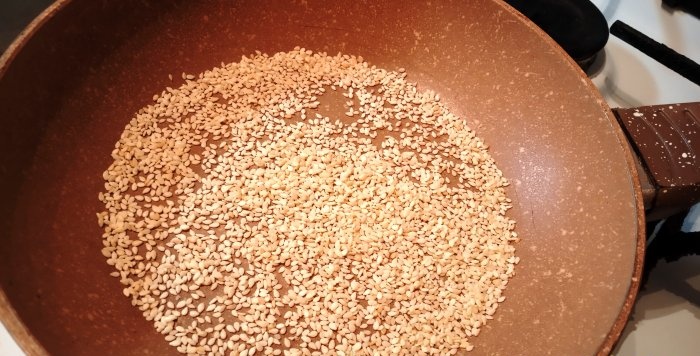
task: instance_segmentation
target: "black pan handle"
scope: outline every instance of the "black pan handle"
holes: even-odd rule
[[[662,4],[673,9],[679,9],[688,13],[700,19],[700,1],[696,0],[662,0]]]
[[[665,45],[656,41],[621,21],[616,20],[610,28],[610,33],[619,38],[660,63],[698,85],[700,85],[700,65],[683,55],[677,52]]]

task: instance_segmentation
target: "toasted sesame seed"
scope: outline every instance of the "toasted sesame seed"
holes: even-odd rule
[[[406,70],[388,71],[368,65],[362,58],[339,54],[335,56],[299,49],[270,56],[259,53],[196,75],[182,73],[183,85],[154,95],[152,104],[139,110],[124,131],[112,154],[114,161],[104,173],[105,190],[98,195],[106,208],[96,216],[104,232],[102,254],[115,271],[109,273],[123,283],[123,292],[177,351],[192,354],[395,354],[453,354],[460,350],[471,351],[473,339],[505,298],[504,291],[517,263],[515,223],[506,214],[511,205],[505,191],[507,181],[482,142],[461,118],[451,113],[436,92],[422,91],[407,79]],[[339,118],[325,111],[328,97],[343,94]]]

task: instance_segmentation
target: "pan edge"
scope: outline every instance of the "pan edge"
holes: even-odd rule
[[[611,128],[616,136],[624,154],[633,189],[637,219],[637,229],[636,250],[628,292],[624,300],[620,311],[603,342],[599,347],[596,355],[602,356],[610,354],[617,343],[622,332],[630,316],[639,290],[644,262],[646,231],[643,200],[641,192],[641,185],[633,155],[627,142],[626,136],[617,122],[610,108],[599,91],[574,60],[549,36],[541,29],[526,17],[504,1],[494,0],[500,3],[505,9],[513,14],[540,36],[543,41],[547,42],[565,58],[568,65],[578,72],[584,85],[589,88],[597,102],[607,118]]]

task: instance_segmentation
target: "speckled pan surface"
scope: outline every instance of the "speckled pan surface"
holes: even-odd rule
[[[179,85],[179,79],[170,81],[167,74],[196,73],[259,50],[271,53],[302,46],[313,50],[360,55],[373,64],[390,69],[404,67],[420,87],[433,89],[485,139],[504,174],[511,180],[512,215],[518,222],[520,264],[494,320],[474,341],[476,348],[471,355],[591,355],[608,349],[625,320],[636,290],[641,227],[640,202],[631,156],[609,111],[590,83],[560,49],[499,2],[489,0],[407,3],[396,1],[300,2],[206,1],[196,2],[102,1],[74,0],[56,7],[53,15],[0,63],[0,106],[3,128],[0,132],[0,217],[0,284],[8,302],[0,306],[0,314],[26,348],[33,340],[23,336],[16,315],[46,351],[53,354],[166,354],[174,352],[123,296],[100,252],[102,238],[94,213],[101,209],[97,196],[112,147],[131,115],[165,87]]]

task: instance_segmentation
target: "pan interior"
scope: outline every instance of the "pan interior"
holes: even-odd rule
[[[509,194],[515,204],[510,214],[517,221],[519,266],[506,291],[507,300],[475,341],[475,354],[593,354],[599,349],[619,314],[631,284],[638,233],[637,197],[627,158],[608,109],[586,79],[561,50],[500,3],[487,0],[404,5],[398,2],[230,2],[223,1],[150,3],[137,1],[100,3],[76,0],[57,6],[60,10],[30,37],[6,68],[0,82],[0,112],[4,112],[0,143],[0,192],[6,197],[0,205],[3,248],[0,252],[0,283],[11,307],[45,350],[55,354],[168,354],[174,352],[123,295],[101,253],[101,233],[94,214],[102,209],[96,195],[102,188],[102,172],[111,163],[110,152],[130,117],[164,87],[180,85],[180,72],[197,73],[259,50],[272,54],[301,46],[318,52],[359,54],[372,64],[389,69],[405,68],[420,88],[435,90],[455,114],[462,116],[485,142],[510,183]]]

